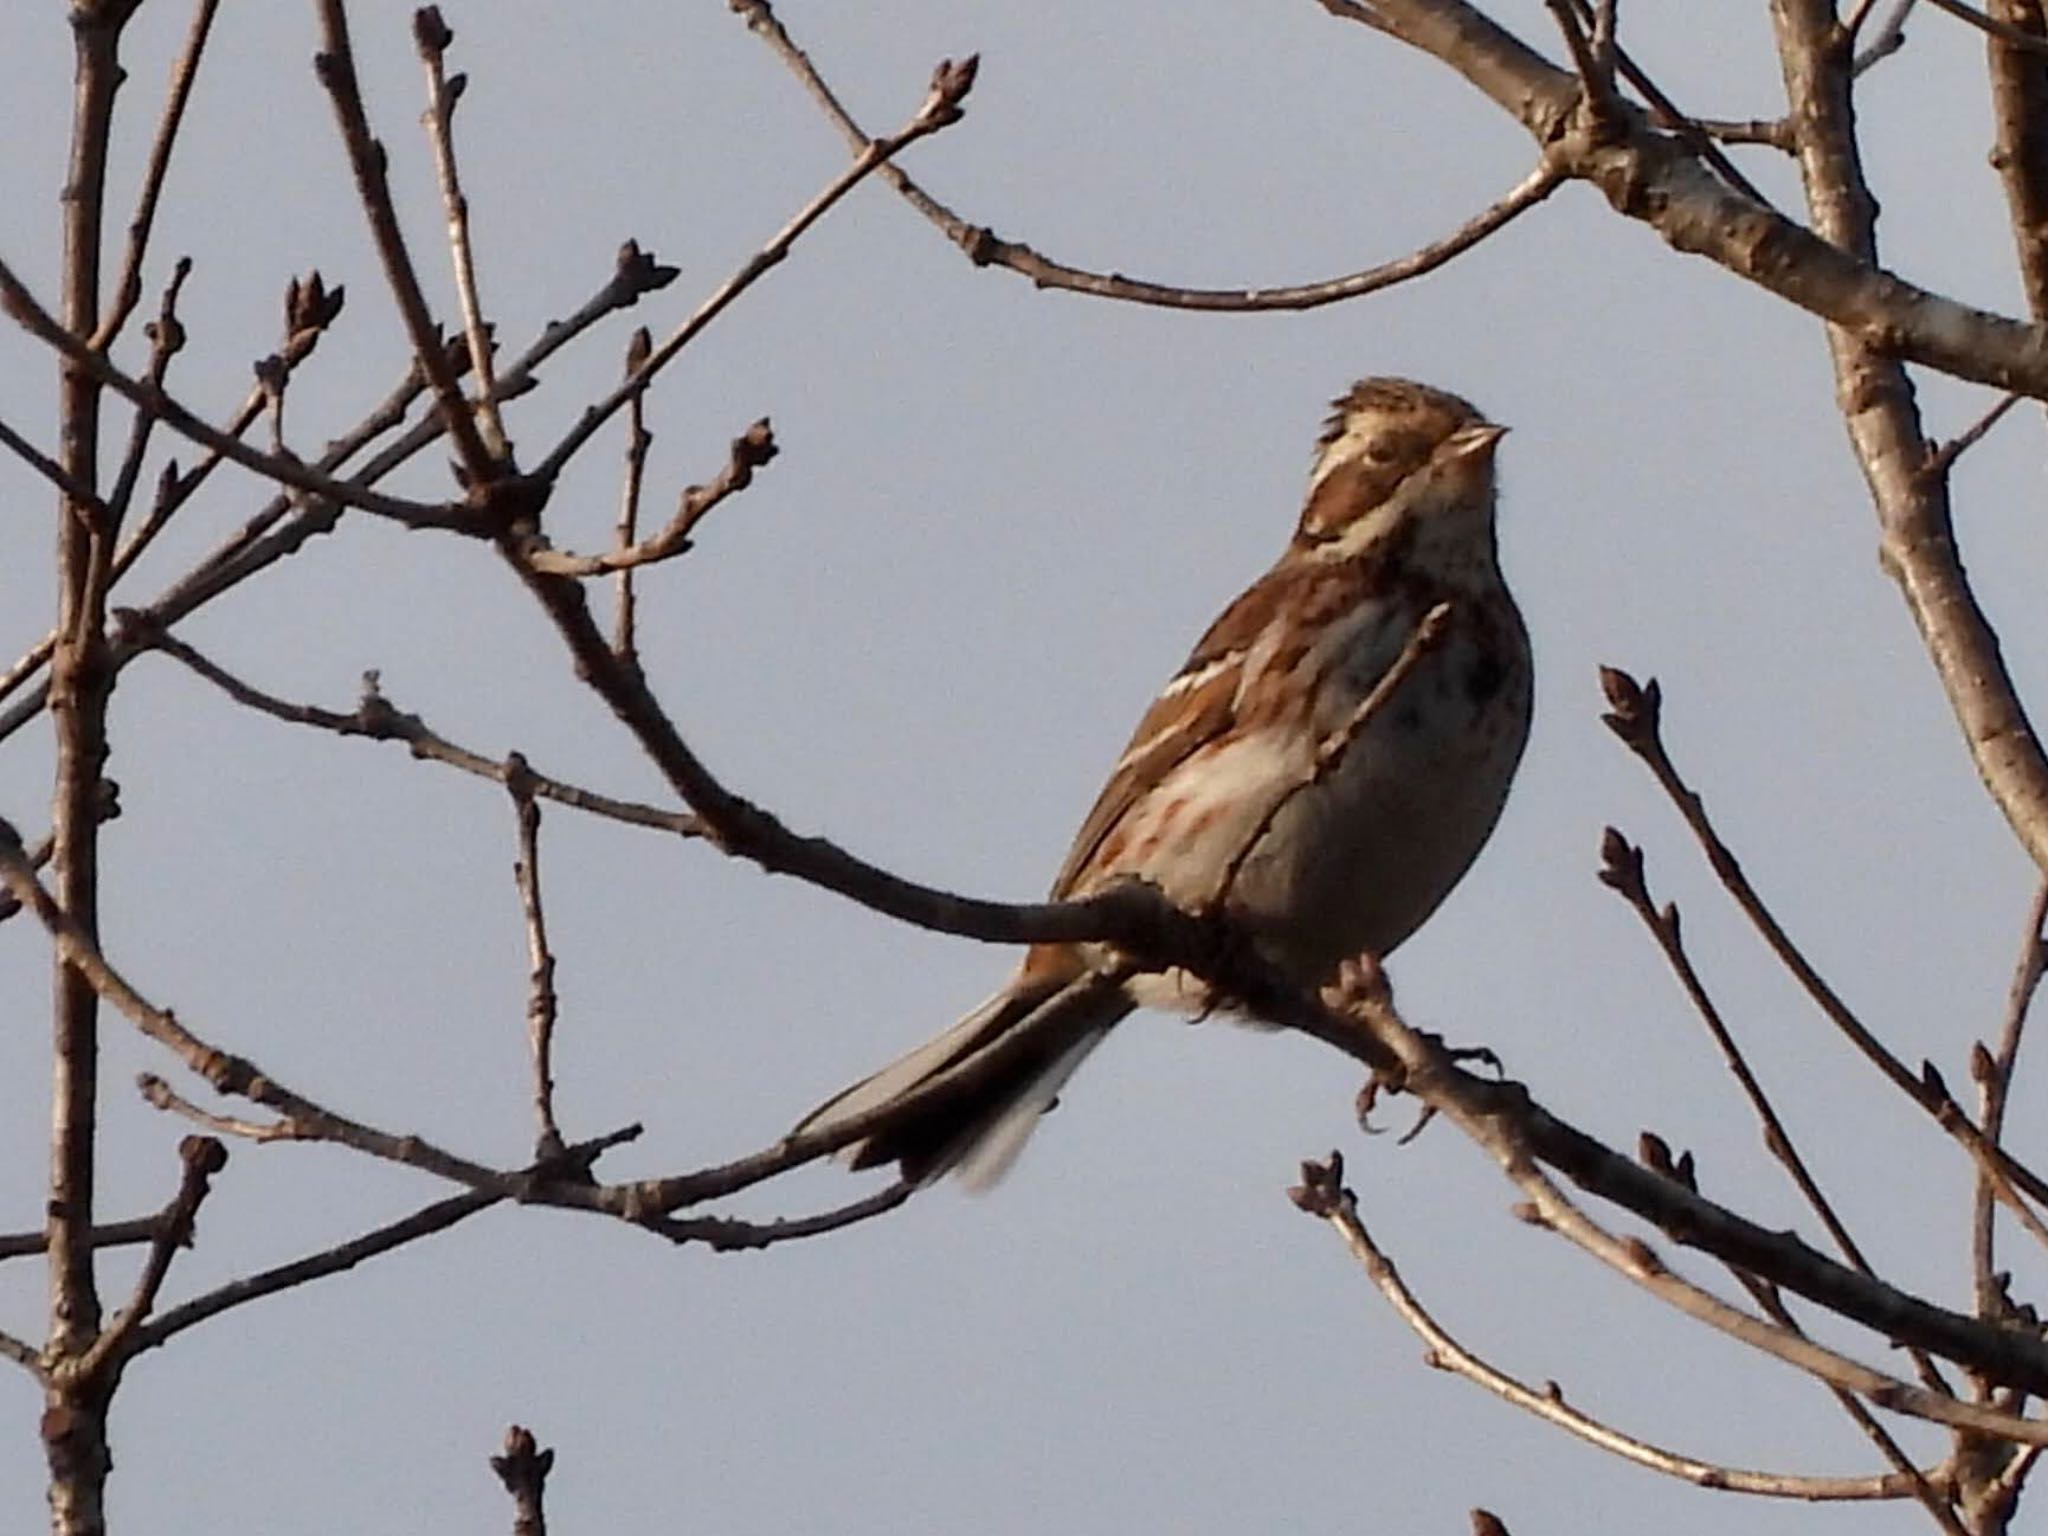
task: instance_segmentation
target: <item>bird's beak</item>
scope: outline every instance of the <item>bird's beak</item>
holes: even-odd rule
[[[1499,424],[1484,423],[1461,429],[1450,436],[1447,446],[1452,457],[1461,459],[1469,457],[1489,455],[1502,437],[1508,432],[1508,428]]]

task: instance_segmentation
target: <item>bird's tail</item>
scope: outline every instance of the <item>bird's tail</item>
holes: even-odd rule
[[[826,1102],[800,1122],[792,1134],[828,1131],[885,1108],[902,1108],[869,1135],[848,1145],[838,1155],[855,1169],[899,1161],[906,1179],[922,1185],[954,1170],[977,1192],[994,1185],[1010,1167],[1037,1123],[1084,1058],[1134,1006],[1117,983],[1097,975],[1038,982],[1021,973],[1010,984],[942,1034]]]

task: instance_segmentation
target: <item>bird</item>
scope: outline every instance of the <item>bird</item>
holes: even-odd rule
[[[1367,377],[1338,397],[1318,439],[1300,519],[1277,562],[1221,612],[1146,711],[1078,832],[1050,891],[1054,899],[1080,899],[1136,877],[1185,910],[1218,914],[1294,984],[1315,989],[1361,951],[1384,958],[1436,910],[1481,852],[1500,817],[1532,723],[1533,669],[1527,629],[1500,569],[1496,535],[1496,448],[1506,431],[1457,395],[1402,378]],[[1095,944],[1033,945],[1002,989],[939,1036],[819,1106],[791,1134],[817,1136],[897,1105],[837,1155],[855,1169],[896,1162],[905,1181],[920,1187],[952,1172],[977,1191],[1000,1180],[1082,1061],[1126,1015],[1143,1006],[1198,1016],[1233,1006],[1182,970],[1134,974]]]

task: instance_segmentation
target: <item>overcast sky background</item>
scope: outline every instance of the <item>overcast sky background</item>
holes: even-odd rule
[[[1898,1054],[1965,1083],[1968,1043],[1994,1031],[2033,877],[1977,782],[1900,599],[1876,567],[1874,524],[1840,426],[1819,327],[1569,188],[1443,273],[1371,299],[1299,315],[1196,317],[1049,293],[967,261],[878,182],[861,189],[676,364],[651,398],[650,516],[718,468],[733,434],[769,414],[783,455],[642,588],[642,652],[683,732],[728,782],[788,819],[923,881],[1011,899],[1038,896],[1132,721],[1205,623],[1284,543],[1325,401],[1363,373],[1404,373],[1465,393],[1515,430],[1502,449],[1504,560],[1538,647],[1538,720],[1518,786],[1490,851],[1391,971],[1412,1021],[1495,1049],[1548,1107],[1624,1149],[1645,1126],[1698,1153],[1709,1193],[1815,1235],[1651,945],[1592,873],[1604,823],[1641,839],[1724,1008],[1842,1212],[1888,1276],[1967,1307],[1967,1171],[1943,1135],[1877,1086],[1732,915],[1670,811],[1597,720],[1599,662],[1663,679],[1670,745],[1796,936]],[[1454,1531],[1483,1503],[1515,1530],[1906,1531],[1918,1510],[1784,1505],[1699,1492],[1608,1458],[1436,1371],[1330,1235],[1285,1202],[1299,1159],[1343,1146],[1372,1226],[1444,1325],[1499,1365],[1631,1431],[1717,1462],[1805,1472],[1869,1472],[1877,1457],[1817,1385],[1672,1315],[1509,1211],[1515,1192],[1448,1126],[1403,1149],[1353,1128],[1354,1068],[1308,1042],[1143,1015],[1118,1032],[994,1196],[935,1190],[885,1221],[761,1255],[712,1256],[593,1219],[504,1209],[358,1271],[224,1316],[135,1364],[118,1399],[112,1512],[119,1531],[499,1531],[510,1513],[484,1462],[514,1420],[559,1451],[549,1508],[563,1531]],[[117,964],[194,1029],[344,1112],[510,1167],[531,1145],[512,811],[498,790],[435,766],[247,715],[167,661],[128,670],[115,701],[105,938]],[[940,56],[984,56],[968,117],[905,163],[965,215],[1079,264],[1206,286],[1306,281],[1373,264],[1441,235],[1524,176],[1533,154],[1523,132],[1439,66],[1309,3],[788,4],[781,14],[873,133],[901,125]],[[684,269],[674,287],[560,357],[509,421],[531,460],[614,378],[630,324],[668,330],[845,163],[842,143],[766,49],[716,3],[453,4],[461,150],[488,306],[513,351],[599,286],[627,236]],[[905,927],[710,851],[548,808],[543,853],[561,996],[560,1112],[571,1137],[647,1122],[608,1177],[675,1172],[745,1152],[986,995],[1012,957]],[[175,392],[218,419],[274,345],[283,283],[313,266],[349,288],[347,313],[291,387],[287,424],[308,457],[387,392],[406,355],[312,61],[310,5],[225,6],[165,198],[146,305],[179,252],[194,255]],[[183,633],[266,688],[345,710],[364,670],[455,741],[620,794],[661,795],[533,605],[483,549],[350,515],[336,534],[201,614]],[[1891,265],[1961,299],[2017,306],[1974,34],[1931,12],[1861,97]],[[330,1244],[448,1191],[333,1148],[237,1145],[166,1300]],[[70,42],[54,2],[0,20],[0,252],[54,302]],[[1959,533],[2023,689],[2044,687],[2039,419],[2023,409],[1958,470]],[[1771,117],[1783,104],[1764,9],[1636,0],[1623,39],[1679,101],[1708,116]],[[0,930],[0,1229],[39,1223],[47,1125],[46,943],[19,920]],[[405,5],[354,7],[359,65],[442,320],[455,319]],[[166,1057],[109,1023],[102,1212],[139,1215],[169,1197],[183,1124],[144,1107],[127,1083]],[[50,623],[50,493],[8,458],[0,649],[11,660]],[[150,0],[131,32],[111,224],[121,227],[187,8]],[[261,505],[264,487],[228,471],[122,588],[143,601]],[[0,1528],[42,1520],[37,1393],[19,1372],[0,1385]],[[598,548],[615,517],[620,431],[579,460],[548,513],[558,543]],[[51,360],[16,331],[0,335],[0,416],[52,442]],[[0,811],[37,836],[47,821],[48,734],[0,748]],[[749,1214],[814,1210],[861,1187],[833,1169],[749,1197]],[[42,1269],[0,1267],[0,1327],[44,1337]],[[1991,397],[1942,384],[1925,391],[1931,431],[1953,436]],[[1503,0],[1495,14],[1555,56],[1543,5]],[[1790,162],[1748,150],[1749,174],[1796,207]],[[2017,1094],[2018,1150],[2038,1154],[2038,1073]],[[440,451],[393,485],[446,495]],[[1820,1323],[1819,1332],[1896,1367],[1879,1341]],[[105,1261],[110,1307],[130,1284],[134,1252]],[[2009,1244],[2024,1296],[2041,1266]]]

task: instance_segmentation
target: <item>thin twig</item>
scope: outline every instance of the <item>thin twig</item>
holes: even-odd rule
[[[554,1110],[553,1036],[558,1014],[558,998],[554,983],[556,962],[548,941],[542,900],[539,855],[540,809],[536,799],[533,774],[523,756],[515,752],[506,759],[504,782],[516,811],[519,856],[514,868],[529,946],[529,994],[527,1017],[537,1123],[536,1160],[544,1161],[560,1153],[564,1146]]]
[[[2038,888],[2028,912],[2023,940],[2009,990],[2004,1018],[1996,1045],[1987,1053],[1980,1044],[1971,1054],[1971,1067],[1980,1091],[1980,1122],[1986,1142],[1994,1147],[2001,1144],[2013,1072],[2030,1007],[2048,964],[2048,880]],[[1980,1168],[1973,1201],[1973,1263],[1979,1316],[2003,1317],[2006,1299],[1996,1273],[1994,1207],[1996,1192],[1988,1169]]]
[[[1615,89],[1611,52],[1613,38],[1608,39],[1608,57],[1603,58],[1581,23],[1577,7],[1569,0],[1545,0],[1579,75],[1585,106],[1596,124],[1615,122],[1621,114],[1621,104]]]
[[[1851,67],[1852,75],[1859,76],[1903,48],[1906,40],[1905,23],[1918,0],[1896,0],[1893,10],[1868,44],[1856,52]],[[1878,0],[1858,0],[1856,13],[1844,29],[1853,37],[1874,9]]]
[[[430,728],[417,714],[397,710],[383,693],[376,674],[365,675],[363,693],[354,712],[343,713],[288,701],[254,687],[187,643],[161,630],[123,629],[141,649],[157,651],[176,660],[244,706],[281,721],[366,740],[404,743],[418,759],[436,762],[504,786],[508,779],[508,763],[453,743]],[[615,798],[529,769],[526,777],[534,795],[589,814],[690,838],[704,836],[703,822],[693,814]]]
[[[1946,1467],[1922,1471],[1860,1398],[1841,1387],[1826,1383],[1826,1390],[1893,1468],[1893,1476],[1903,1480],[1907,1491],[1920,1502],[1945,1536],[1971,1536],[1958,1519],[1948,1490],[1954,1487],[1954,1477]],[[1776,1286],[1760,1277],[1736,1268],[1729,1271],[1744,1286],[1766,1314],[1781,1327],[1804,1338],[1806,1331],[1789,1310]]]
[[[280,348],[254,365],[259,379],[224,428],[230,435],[240,437],[263,413],[267,402],[280,397],[294,371],[311,356],[322,336],[341,312],[346,298],[342,285],[329,290],[317,269],[303,279],[294,277],[287,286],[284,305],[284,333]],[[125,538],[115,557],[113,579],[118,583],[177,512],[194,496],[224,459],[218,452],[208,451],[189,472],[179,473],[174,462],[164,466],[152,507],[142,524]],[[327,471],[346,459],[329,451],[314,467]],[[138,413],[142,420],[154,420],[146,413]]]
[[[913,1180],[900,1179],[869,1195],[813,1216],[756,1222],[724,1217],[681,1218],[650,1215],[641,1224],[675,1242],[703,1242],[716,1251],[755,1250],[835,1232],[893,1211],[914,1195],[920,1186]]]
[[[280,493],[223,544],[157,598],[145,610],[157,625],[172,625],[281,558],[297,552],[311,537],[331,530],[342,511],[340,503],[324,502],[298,506],[298,516],[281,528],[277,526],[295,507],[292,495]],[[628,241],[621,246],[609,279],[567,319],[552,321],[499,381],[501,401],[536,387],[540,365],[608,316],[671,284],[678,273]],[[383,402],[314,461],[316,469],[333,472],[380,435],[402,425],[406,411],[427,385],[415,363]],[[438,417],[431,417],[349,477],[352,483],[369,487],[439,439],[444,430]],[[10,696],[45,667],[55,640],[54,632],[25,655],[0,681],[0,700]],[[47,688],[40,688],[0,719],[0,741],[39,715],[47,700]],[[343,289],[325,290],[316,271],[302,290],[295,280],[292,293],[305,296],[305,310],[339,312]],[[177,500],[182,501],[219,459],[215,456],[180,479]],[[111,661],[117,672],[136,652],[117,650]],[[133,543],[116,558],[116,573],[124,571]],[[288,315],[303,308],[288,295]]]
[[[260,1122],[205,1110],[178,1093],[159,1075],[146,1072],[137,1075],[136,1086],[143,1099],[153,1108],[176,1115],[217,1134],[259,1144],[306,1139],[298,1126],[288,1119]]]
[[[410,1215],[319,1252],[222,1285],[163,1312],[137,1330],[132,1353],[137,1354],[156,1347],[188,1329],[232,1309],[354,1268],[359,1264],[446,1229],[516,1195],[508,1191],[472,1191],[431,1203]],[[547,1167],[537,1165],[527,1173],[537,1181],[545,1177],[588,1178],[590,1168],[604,1152],[638,1137],[641,1127],[629,1126],[572,1147]]]
[[[413,528],[438,528],[475,534],[482,531],[477,517],[458,504],[433,505],[387,496],[350,481],[337,480],[308,466],[299,458],[256,450],[196,415],[161,388],[127,374],[63,329],[36,301],[10,267],[0,261],[0,304],[18,323],[98,383],[111,388],[191,440],[276,483],[383,516]]]
[[[132,1346],[137,1329],[150,1317],[177,1250],[191,1245],[197,1211],[210,1192],[210,1181],[227,1163],[226,1147],[212,1137],[186,1136],[179,1145],[182,1170],[180,1189],[159,1216],[159,1227],[127,1307],[119,1312],[93,1345],[84,1365],[90,1371],[123,1357]]]
[[[189,257],[182,257],[174,264],[172,276],[165,285],[155,320],[146,328],[151,351],[146,376],[151,384],[161,388],[168,377],[169,364],[185,344],[185,330],[177,314],[177,300],[193,266]],[[131,423],[129,440],[112,489],[106,499],[108,528],[119,531],[127,515],[157,418],[148,412],[136,411]],[[113,572],[109,576],[110,587],[118,579],[120,570],[118,549]]]
[[[2048,40],[2037,34],[1995,19],[1961,0],[1927,0],[1930,4],[1993,38],[2015,48],[2038,55],[2048,55]]]
[[[1650,105],[1652,120],[1672,129],[1733,188],[1763,207],[1774,207],[1769,198],[1736,167],[1717,142],[1723,135],[1685,113],[1612,36],[1613,18],[1610,12],[1605,18],[1607,45],[1612,61],[1606,72],[1610,81],[1615,67]],[[1747,141],[1770,144],[1790,154],[1796,147],[1790,122],[1782,119],[1770,124],[1721,125],[1735,129],[1730,142],[1747,130],[1752,136]],[[1602,25],[1602,13],[1588,0],[1570,0],[1576,13],[1598,39]]]
[[[386,168],[387,153],[370,129],[356,72],[343,0],[319,0],[323,45],[315,60],[315,72],[330,97],[354,174],[358,194],[419,367],[423,370],[441,407],[441,415],[472,486],[482,486],[498,476],[502,468],[480,436],[472,411],[447,361],[444,337],[429,309],[394,209]]]
[[[31,868],[39,871],[47,866],[54,852],[54,839],[47,834],[25,852]],[[10,891],[0,890],[0,922],[6,921],[19,913],[22,906]]]
[[[4,420],[0,418],[0,444],[13,453],[73,502],[100,512],[104,512],[104,504],[88,485],[72,475],[53,459],[43,453]]]
[[[1981,1131],[1957,1106],[1929,1062],[1917,1077],[1871,1032],[1810,963],[1761,898],[1707,816],[1702,798],[1681,778],[1661,738],[1661,691],[1655,680],[1643,686],[1620,669],[1603,666],[1600,677],[1611,708],[1602,719],[1652,773],[1694,835],[1716,877],[1763,940],[1824,1015],[1889,1082],[1970,1150],[1974,1157],[2034,1199],[2048,1204],[2048,1182],[1985,1140]],[[2014,1193],[2011,1205],[2024,1214],[2024,1207]]]
[[[2015,405],[2027,397],[2016,393],[2009,393],[1989,409],[1958,437],[1933,447],[1926,460],[1924,474],[1945,476],[1959,457],[1983,439]]]
[[[1305,1183],[1292,1192],[1299,1207],[1329,1222],[1398,1316],[1422,1339],[1428,1350],[1424,1363],[1463,1377],[1550,1424],[1633,1463],[1698,1486],[1771,1497],[1839,1501],[1896,1499],[1910,1493],[1910,1481],[1898,1473],[1858,1477],[1816,1477],[1741,1469],[1699,1460],[1652,1444],[1620,1431],[1569,1405],[1554,1382],[1537,1391],[1472,1353],[1443,1328],[1407,1287],[1393,1262],[1373,1239],[1360,1217],[1354,1192],[1343,1183],[1342,1159],[1334,1156],[1330,1165],[1305,1164]]]
[[[491,344],[479,297],[469,223],[469,204],[461,186],[453,140],[453,120],[468,77],[445,75],[445,53],[455,37],[436,6],[428,5],[414,13],[414,37],[427,79],[428,107],[424,117],[442,191],[451,256],[476,390],[477,418],[485,445],[496,459],[510,462],[512,452],[499,411]]]
[[[645,425],[645,396],[636,394],[627,403],[628,427],[620,512],[615,531],[615,548],[623,552],[637,544],[639,511],[647,458],[653,439]],[[616,607],[612,648],[623,657],[636,655],[636,601],[634,572],[630,566],[619,571],[615,587]],[[644,364],[653,346],[650,332],[644,326],[635,328],[626,348],[625,371],[629,377]]]
[[[144,1217],[100,1225],[93,1230],[91,1241],[96,1250],[154,1242],[162,1225],[160,1214]],[[47,1231],[0,1234],[0,1260],[39,1255],[47,1251],[48,1241]]]
[[[41,1353],[32,1345],[8,1332],[0,1331],[0,1357],[24,1368],[39,1379],[47,1379],[47,1370]]]
[[[861,182],[903,149],[959,121],[979,63],[971,57],[958,62],[944,61],[936,68],[925,100],[904,127],[893,135],[868,142],[855,159],[673,331],[632,374],[602,401],[588,408],[535,470],[532,478],[550,484],[581,446],[633,396],[644,392],[658,373],[707,326],[759,278],[785,258],[797,240]]]
[[[93,349],[104,351],[111,347],[142,296],[141,274],[161,192],[180,127],[220,0],[198,0],[182,51],[173,66],[170,82],[128,232],[121,273],[114,286],[115,301],[90,340]]]
[[[1083,269],[1049,258],[1025,243],[1006,240],[966,220],[936,199],[897,165],[881,168],[881,177],[977,265],[995,265],[1018,273],[1036,286],[1175,309],[1227,312],[1309,309],[1379,291],[1440,268],[1549,196],[1565,179],[1546,161],[1540,162],[1516,187],[1445,237],[1404,256],[1354,273],[1309,284],[1254,288],[1191,288]],[[870,139],[764,0],[736,0],[732,8],[787,66],[857,154]],[[1389,30],[1366,10],[1345,0],[1322,0],[1326,9],[1381,30]]]
[[[1740,1310],[1677,1274],[1641,1239],[1617,1237],[1587,1216],[1541,1168],[1545,1163],[1609,1196],[1624,1181],[1655,1179],[1676,1206],[1708,1205],[1674,1182],[1620,1161],[1601,1148],[1598,1171],[1580,1164],[1570,1137],[1554,1140],[1563,1127],[1534,1109],[1520,1085],[1488,1082],[1456,1069],[1441,1045],[1408,1029],[1393,1012],[1382,972],[1363,958],[1345,964],[1339,982],[1324,991],[1324,999],[1400,1058],[1403,1086],[1465,1131],[1528,1198],[1523,1219],[1560,1234],[1628,1280],[1691,1317],[1832,1384],[1856,1392],[1891,1410],[2024,1443],[2048,1443],[2048,1421],[2020,1418],[1922,1389]],[[2048,1353],[2032,1333],[1994,1328],[1983,1342],[1996,1338],[1994,1375],[2019,1369],[2031,1390],[2037,1373],[2015,1357]],[[1964,1365],[1977,1346],[1962,1341],[1985,1324],[1931,1308],[1960,1349],[1936,1350]],[[1756,1264],[1716,1243],[1711,1249],[1720,1258],[1767,1273],[1782,1266]],[[1675,1240],[1700,1247],[1701,1229],[1673,1224],[1666,1229]],[[1773,1248],[1788,1240],[1750,1226],[1747,1240]],[[1884,1327],[1886,1337],[1928,1343],[1930,1336],[1916,1325],[1906,1334]],[[1786,1283],[1830,1306],[1806,1287],[1817,1273],[1791,1278]],[[1872,1284],[1842,1269],[1858,1289]]]
[[[771,462],[778,450],[769,420],[764,416],[731,442],[728,462],[710,484],[686,488],[675,515],[658,533],[638,543],[587,556],[536,547],[527,555],[534,569],[549,575],[583,578],[616,572],[620,574],[685,553],[690,548],[689,537],[704,517],[728,498],[748,488],[756,470]],[[621,649],[615,638],[614,650]],[[630,654],[630,643],[623,650]]]
[[[1653,105],[1652,118],[1661,127],[1682,128],[1689,124],[1720,144],[1768,147],[1790,155],[1794,148],[1794,131],[1787,119],[1728,119],[1693,117],[1682,121]]]
[[[1761,1125],[1766,1148],[1783,1168],[1849,1264],[1866,1277],[1877,1278],[1874,1270],[1816,1180],[1705,987],[1683,943],[1679,911],[1674,902],[1658,907],[1649,893],[1642,850],[1610,827],[1603,838],[1600,880],[1623,898],[1649,931],[1714,1042]],[[1924,1384],[1936,1392],[1954,1391],[1924,1351],[1914,1350],[1911,1356]]]

